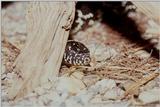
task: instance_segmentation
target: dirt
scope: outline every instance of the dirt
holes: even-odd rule
[[[115,81],[117,87],[124,91],[124,96],[119,99],[119,98],[114,99],[114,101],[124,101],[130,104],[127,106],[151,106],[155,107],[160,105],[160,100],[151,102],[144,100],[147,102],[140,101],[139,96],[142,92],[156,88],[160,89],[159,66],[159,58],[157,52],[157,50],[159,54],[159,40],[160,35],[158,31],[160,27],[160,25],[151,19],[147,17],[143,14],[135,12],[128,13],[129,18],[119,19],[125,22],[116,26],[104,21],[102,14],[105,14],[100,10],[94,13],[92,9],[88,9],[86,14],[94,14],[87,17],[90,17],[82,20],[84,25],[80,27],[78,31],[75,33],[76,26],[73,26],[69,37],[80,42],[81,42],[87,46],[90,50],[92,59],[91,63],[91,67],[72,67],[68,68],[67,66],[63,65],[60,70],[60,78],[66,75],[70,78],[73,73],[78,71],[82,73],[81,76],[83,77],[79,80],[85,83],[85,89],[89,89],[90,87],[95,85],[98,81],[106,79],[110,79]],[[25,17],[26,6],[28,2],[15,2],[2,9],[2,67],[2,78],[1,76],[2,84],[2,103],[4,107],[10,104],[6,97],[7,95],[6,89],[11,85],[12,76],[14,73],[11,66],[14,62],[22,50],[25,45],[27,36],[26,22]],[[30,98],[29,96],[27,100],[24,98],[21,102],[17,104],[22,105],[25,103],[26,105]],[[82,16],[84,16],[83,9],[85,7],[81,8],[82,3],[81,5],[77,6],[77,10],[82,11]],[[82,23],[77,21],[78,23],[74,22],[74,25]],[[91,21],[93,24],[84,23]],[[99,14],[100,18],[94,18]],[[110,100],[106,100],[112,103],[115,103]],[[79,16],[77,15],[75,20],[77,20]],[[69,95],[67,98],[75,95]],[[53,102],[51,105],[57,104]],[[101,104],[104,102],[102,100]],[[78,93],[75,94],[78,96]],[[143,100],[143,97],[140,99]],[[132,23],[130,22],[132,19]],[[70,73],[70,75],[67,74]]]

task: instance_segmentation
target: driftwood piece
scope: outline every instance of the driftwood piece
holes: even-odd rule
[[[27,30],[28,35],[27,42],[24,49],[22,51],[18,57],[13,65],[13,68],[14,72],[19,76],[15,76],[13,80],[13,83],[11,87],[8,91],[9,91],[9,93],[8,97],[13,100],[22,97],[37,87],[41,86],[44,84],[48,83],[50,78],[54,79],[58,74],[66,44],[69,36],[69,31],[73,22],[75,14],[75,2],[30,2],[27,9],[27,13],[26,17],[27,21]]]
[[[160,13],[159,15],[160,7],[160,3],[155,1],[149,1],[151,2],[147,1],[147,2],[142,1],[144,2],[140,1],[142,2],[138,1],[132,1],[132,2],[137,8],[137,10],[143,13],[149,17],[155,20],[159,23],[160,23]]]

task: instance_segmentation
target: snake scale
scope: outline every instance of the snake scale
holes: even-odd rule
[[[91,59],[90,54],[90,52],[88,48],[82,43],[77,41],[71,40],[70,39],[67,43],[64,54],[63,59],[63,64],[70,66],[90,66]]]

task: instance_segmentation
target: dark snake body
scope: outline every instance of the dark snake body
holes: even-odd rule
[[[72,66],[90,66],[90,62],[91,60],[90,56],[90,52],[88,48],[83,44],[79,42],[73,40],[69,40],[67,43],[64,54],[63,58],[63,62],[65,65]]]

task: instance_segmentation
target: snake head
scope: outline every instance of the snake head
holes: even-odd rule
[[[90,66],[91,59],[89,55],[84,55],[83,62],[84,65],[86,66]]]

